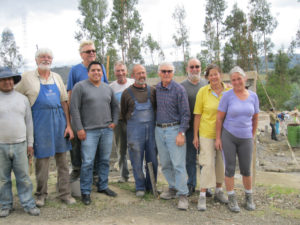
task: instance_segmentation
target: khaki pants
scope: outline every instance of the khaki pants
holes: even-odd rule
[[[58,189],[59,195],[58,197],[63,200],[67,200],[70,196],[70,191],[69,172],[68,163],[66,157],[66,152],[62,153],[56,153],[54,157],[55,157],[58,176],[57,177]],[[44,158],[36,159],[35,165],[35,169],[37,186],[35,195],[38,196],[42,196],[46,198],[48,193],[47,192],[48,186],[47,186],[49,171],[49,167],[50,157],[46,158]]]
[[[216,150],[215,147],[215,139],[211,139],[202,137],[200,137],[200,148],[199,163],[202,167],[200,175],[200,188],[210,188],[215,187],[216,183],[223,183],[225,178],[224,171],[224,165],[221,151]]]

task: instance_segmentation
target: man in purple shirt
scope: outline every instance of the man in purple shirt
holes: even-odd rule
[[[189,128],[190,112],[187,94],[184,87],[172,80],[174,73],[174,66],[170,63],[165,62],[159,65],[158,72],[161,80],[156,87],[156,95],[157,105],[156,120],[155,137],[163,173],[169,185],[169,189],[161,194],[160,197],[167,200],[170,199],[175,198],[176,194],[179,196],[178,209],[184,210],[188,209],[188,201],[187,196],[188,192],[187,181],[186,163],[185,162],[186,154],[185,131]]]

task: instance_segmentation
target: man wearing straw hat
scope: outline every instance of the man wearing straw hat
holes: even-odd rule
[[[1,67],[0,70],[0,127],[5,129],[0,130],[0,201],[1,206],[0,217],[7,217],[13,209],[13,199],[11,175],[13,169],[16,179],[18,194],[21,204],[24,209],[24,211],[31,215],[38,216],[41,212],[36,206],[32,193],[33,186],[28,173],[28,158],[32,157],[33,153],[33,125],[30,105],[28,99],[23,95],[15,91],[14,90],[14,84],[18,83],[21,79],[21,76],[13,73],[10,69]]]

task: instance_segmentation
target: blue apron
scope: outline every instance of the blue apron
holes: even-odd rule
[[[32,108],[32,112],[34,129],[34,154],[36,158],[45,158],[53,156],[57,153],[65,152],[71,149],[71,144],[69,140],[64,137],[64,133],[66,126],[66,120],[64,112],[61,105],[60,98],[60,93],[58,88],[54,80],[54,84],[50,84],[44,85],[40,82],[40,91],[38,96]]]

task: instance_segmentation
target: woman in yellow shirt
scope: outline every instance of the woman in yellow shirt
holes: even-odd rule
[[[200,150],[199,163],[202,168],[200,175],[200,193],[197,207],[199,211],[206,211],[206,190],[215,186],[216,184],[214,199],[222,203],[228,203],[228,199],[224,194],[222,187],[224,179],[224,166],[221,151],[215,150],[216,124],[217,110],[222,94],[231,88],[227,88],[221,80],[221,73],[220,68],[216,65],[208,65],[205,75],[209,81],[209,84],[201,88],[197,94],[194,110],[195,117],[194,118],[194,138],[193,143],[196,149],[198,149],[200,143]]]

